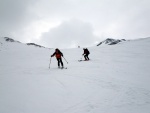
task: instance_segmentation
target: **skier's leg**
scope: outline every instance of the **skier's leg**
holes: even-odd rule
[[[60,57],[60,62],[62,67],[63,67],[63,63],[61,58]]]
[[[89,61],[89,59],[88,55],[90,54],[87,54],[87,58]]]
[[[86,55],[84,55],[85,61],[86,59]]]
[[[60,67],[60,60],[61,59],[57,58],[58,63],[58,67]]]
[[[84,56],[85,60],[87,60],[87,55]]]

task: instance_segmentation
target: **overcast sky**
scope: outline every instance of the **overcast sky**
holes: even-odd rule
[[[5,36],[13,38],[17,40],[25,43],[30,42],[36,43],[47,47],[60,48],[65,48],[81,46],[82,47],[86,47],[90,46],[107,38],[123,39],[130,39],[150,37],[150,0],[0,0],[0,36],[3,37]]]

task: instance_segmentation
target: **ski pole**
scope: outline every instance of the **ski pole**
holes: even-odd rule
[[[52,56],[50,59],[49,68],[50,69],[51,60]]]
[[[63,57],[67,63],[68,64],[67,60]]]
[[[83,56],[82,54],[81,61],[83,57]]]

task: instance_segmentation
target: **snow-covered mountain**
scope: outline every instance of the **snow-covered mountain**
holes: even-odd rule
[[[107,38],[107,39],[103,41],[98,44],[97,45],[97,46],[104,45],[114,45],[119,43],[122,42],[127,41],[124,39],[119,40],[121,39],[117,39]]]
[[[0,38],[0,113],[149,113],[150,111],[150,69],[150,38],[141,39],[130,41],[125,42],[127,43],[118,44],[115,46],[106,46],[92,47],[88,48],[90,52],[89,58],[92,60],[88,61],[78,62],[78,60],[82,58],[83,48],[69,49],[60,49],[64,55],[65,59],[69,62],[68,65],[63,58],[64,65],[69,68],[61,70],[57,68],[57,60],[52,56],[50,64],[50,55],[52,55],[55,49],[50,49],[40,48],[33,46],[28,46],[24,44],[15,42],[6,42],[4,38]]]
[[[1,41],[5,42],[6,41],[6,42],[15,42],[15,43],[21,43],[20,41],[17,41],[13,39],[8,37],[1,37]],[[34,43],[26,43],[26,45],[28,45],[28,46],[36,46],[36,47],[40,47],[40,48],[46,48],[46,47]],[[2,44],[2,42],[0,42],[0,44]],[[22,43],[23,44],[23,43]]]

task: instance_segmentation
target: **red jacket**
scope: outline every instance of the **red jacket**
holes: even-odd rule
[[[59,51],[61,50],[57,50],[53,53],[52,57],[55,55],[56,58],[61,58],[61,55],[63,58],[63,54]]]

